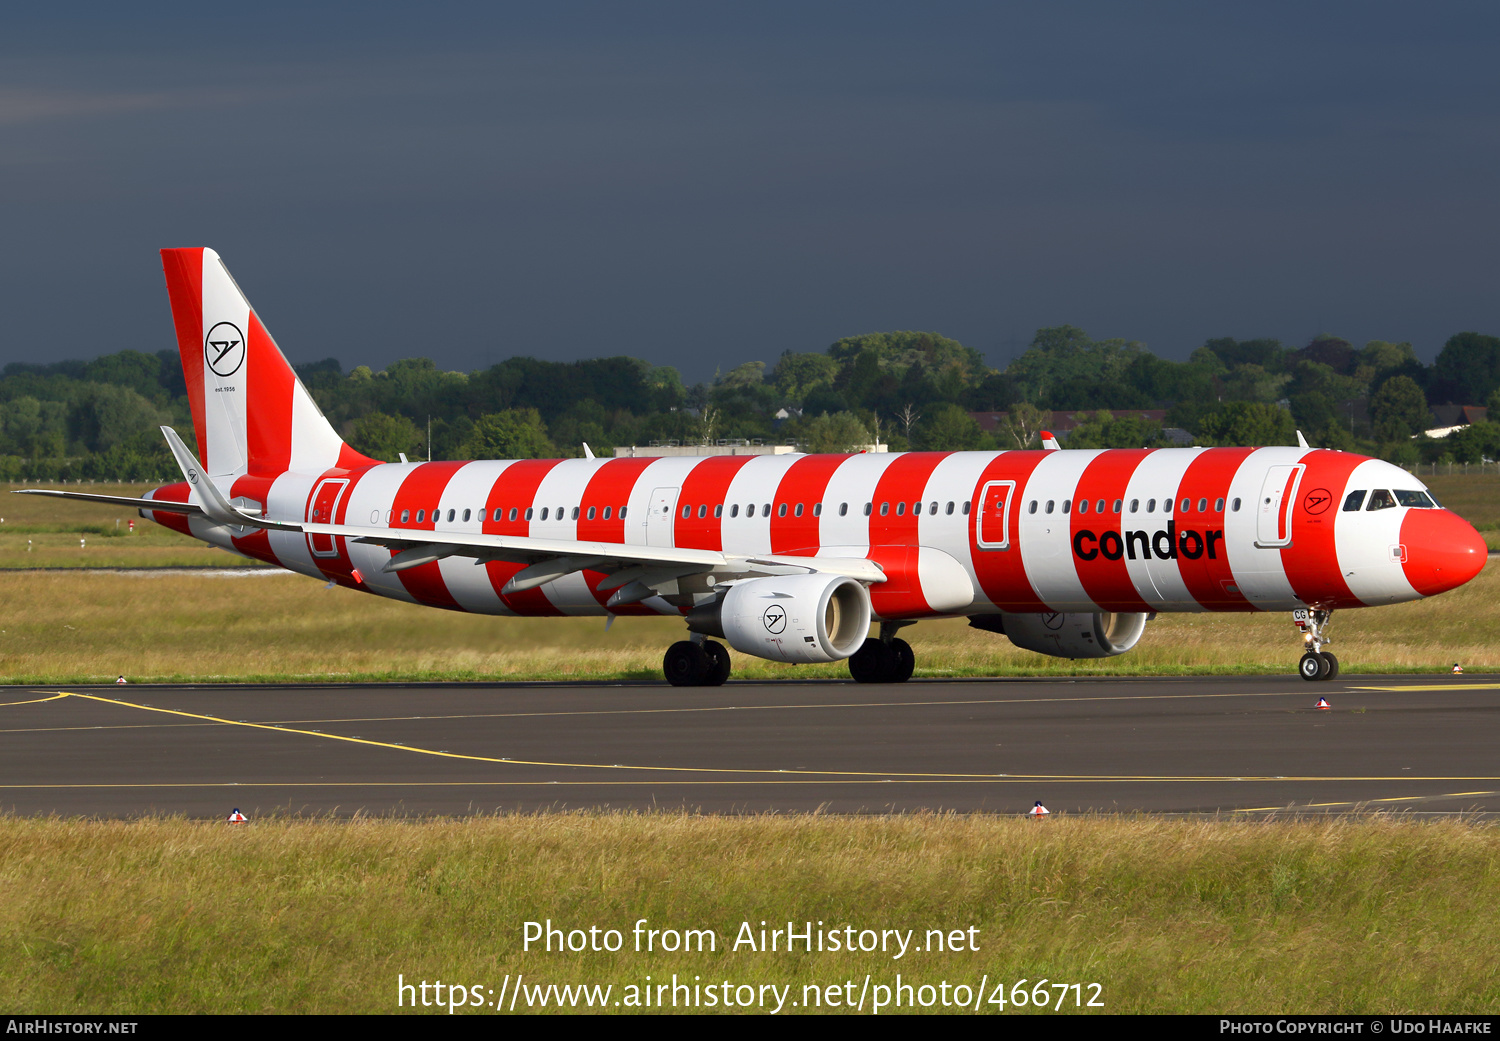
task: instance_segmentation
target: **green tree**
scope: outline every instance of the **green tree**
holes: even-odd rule
[[[556,453],[537,408],[517,408],[481,416],[463,449],[466,457],[476,459],[517,459],[550,457]]]
[[[1217,410],[1204,416],[1199,424],[1198,439],[1206,444],[1221,446],[1252,446],[1285,445],[1295,443],[1295,430],[1291,413],[1275,405],[1256,402],[1230,402]]]
[[[852,413],[845,411],[833,415],[823,414],[805,423],[802,429],[802,439],[808,451],[815,453],[840,453],[864,450],[874,439],[863,423]]]
[[[350,446],[370,457],[387,462],[396,462],[402,453],[412,457],[422,457],[424,437],[413,422],[405,416],[393,416],[375,410],[363,416],[355,422],[349,436]]]
[[[1428,426],[1429,412],[1427,400],[1420,387],[1408,376],[1396,376],[1385,381],[1371,398],[1369,408],[1376,435],[1381,441],[1396,441],[1409,438]]]
[[[1133,448],[1165,446],[1169,444],[1162,432],[1162,424],[1133,416],[1117,418],[1108,410],[1101,410],[1084,420],[1067,437],[1067,447],[1071,449],[1094,448]]]
[[[1433,400],[1472,403],[1485,400],[1500,387],[1500,337],[1484,335],[1476,332],[1462,332],[1448,339],[1435,361],[1432,372]]]
[[[788,403],[801,404],[809,392],[820,387],[831,387],[839,371],[838,362],[827,354],[813,353],[796,353],[787,350],[779,360],[771,375],[772,383]]]
[[[968,451],[993,446],[993,442],[987,437],[977,422],[958,405],[949,403],[936,406],[931,416],[921,421],[917,426],[914,441],[920,449],[932,451]]]

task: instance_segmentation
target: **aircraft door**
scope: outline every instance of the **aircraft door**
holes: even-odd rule
[[[324,524],[336,523],[338,503],[349,483],[347,479],[324,479],[315,490],[308,516],[309,523]],[[315,557],[334,557],[339,554],[334,537],[326,534],[309,534],[308,539],[311,552]]]
[[[670,547],[674,546],[675,511],[680,489],[677,487],[653,489],[646,522],[646,542],[648,546]]]
[[[1016,481],[991,481],[984,485],[981,495],[981,507],[977,521],[977,545],[981,550],[1005,550],[1009,549],[1010,505],[1016,486]]]
[[[1297,488],[1305,465],[1273,465],[1267,472],[1257,504],[1257,532],[1256,545],[1263,548],[1277,548],[1289,545],[1292,540],[1291,524],[1292,506],[1296,501]]]

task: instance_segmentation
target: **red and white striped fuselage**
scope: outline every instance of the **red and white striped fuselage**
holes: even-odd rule
[[[318,473],[243,474],[226,491],[267,518],[431,532],[505,535],[554,540],[718,550],[733,554],[868,558],[887,576],[869,588],[874,614],[884,620],[1008,612],[1132,612],[1327,609],[1386,604],[1428,596],[1467,582],[1483,566],[1486,548],[1469,524],[1444,509],[1400,504],[1430,499],[1413,475],[1384,462],[1331,450],[1220,448],[690,457],[448,462],[331,467]],[[490,614],[561,615],[679,613],[687,606],[655,597],[609,611],[600,571],[583,570],[521,593],[501,592],[521,564],[450,557],[394,573],[382,573],[392,551],[339,536],[223,527],[203,518],[157,512],[158,522],[261,560],[389,597],[440,607]],[[153,497],[186,502],[186,483],[160,488]]]

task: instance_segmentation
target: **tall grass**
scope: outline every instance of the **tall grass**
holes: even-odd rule
[[[1026,820],[946,816],[867,818],[556,814],[443,821],[261,821],[241,828],[159,819],[125,822],[0,820],[0,1006],[30,1012],[396,1012],[396,976],[498,988],[506,974],[524,973],[533,982],[641,984],[646,976],[794,985],[857,980],[924,982],[1100,982],[1106,1012],[1494,1012],[1500,1009],[1500,831],[1453,822],[1417,824],[1381,819],[1269,823],[1089,818]],[[977,929],[979,951],[890,955],[728,951],[743,921],[783,928],[787,921],[879,929]],[[522,922],[550,920],[563,928],[630,929],[639,918],[658,928],[710,928],[718,934],[718,953],[563,953],[522,950]]]

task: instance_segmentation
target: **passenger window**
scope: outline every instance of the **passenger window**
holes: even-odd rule
[[[954,512],[955,503],[953,501],[949,501],[946,506],[945,514],[951,516]]]
[[[887,516],[889,512],[889,502],[882,502],[880,510],[880,516]]]
[[[787,503],[779,503],[777,510],[777,517],[785,517],[787,513]]]
[[[706,518],[707,514],[707,504],[700,504],[698,508],[697,514],[700,519]]]
[[[513,522],[517,519],[518,513],[518,507],[510,507],[508,515],[508,520]]]
[[[1102,499],[1097,501],[1095,508],[1096,512],[1102,514],[1106,512],[1106,500]]]
[[[1394,498],[1389,490],[1379,489],[1371,493],[1366,510],[1371,511],[1393,508],[1397,505]]]
[[[1237,497],[1232,500],[1232,512],[1239,512],[1243,501]]]
[[[547,521],[549,514],[549,508],[543,508],[541,512],[540,519],[543,521]],[[500,520],[499,513],[497,509],[495,520]]]
[[[731,518],[736,518],[739,513],[739,505],[735,504],[731,506],[730,515]]]
[[[603,510],[603,520],[610,520],[612,516],[612,507],[606,506]]]
[[[525,512],[525,520],[529,522],[533,519],[534,512],[534,508],[528,507]]]
[[[571,515],[571,519],[576,521],[579,516],[580,508],[576,506],[572,508]]]
[[[804,504],[800,503],[797,503],[794,508],[793,512],[794,516],[800,518],[803,514],[804,508]]]
[[[1215,506],[1214,508],[1215,512],[1222,513],[1224,509],[1225,501],[1222,497],[1215,499]]]
[[[964,501],[962,505],[962,514],[966,516],[970,513],[971,503],[970,501]]]
[[[1071,499],[1064,499],[1062,502],[1062,512],[1067,515],[1070,511]]]
[[[1191,500],[1188,498],[1184,498],[1181,503],[1180,508],[1180,512],[1191,512]]]
[[[848,511],[848,503],[841,503],[839,509],[839,516],[846,516]]]
[[[723,512],[723,504],[716,504],[714,510],[714,517],[717,519],[722,518]],[[606,508],[606,520],[608,517],[608,511]]]
[[[1113,501],[1112,512],[1115,514],[1120,514],[1122,510],[1122,500],[1116,500]]]
[[[682,508],[681,515],[682,519],[689,519],[691,515],[691,505],[684,505]]]
[[[1079,514],[1087,514],[1089,507],[1089,501],[1085,499],[1080,499],[1078,509]]]
[[[1170,514],[1173,508],[1173,504],[1172,500],[1168,499],[1162,501],[1162,509],[1165,514]]]
[[[1133,499],[1130,504],[1130,508],[1129,512],[1134,513],[1139,511],[1139,499]]]
[[[1198,512],[1207,512],[1207,498],[1201,498],[1198,503]]]
[[[1038,509],[1038,501],[1034,500],[1029,502],[1028,512],[1032,514],[1036,513]]]
[[[939,506],[938,502],[934,501],[930,503],[929,512],[929,516],[936,516],[939,510]]]
[[[402,510],[400,519],[402,524],[408,523],[410,519],[410,510]]]
[[[587,511],[587,519],[591,521],[596,518],[596,507],[589,507]]]
[[[896,514],[898,516],[904,516],[906,511],[906,504],[903,502],[898,502]]]
[[[1146,513],[1155,513],[1156,499],[1149,499],[1147,502]]]
[[[865,516],[869,517],[872,513],[873,504],[868,502],[864,505],[864,509],[863,511]]]
[[[1357,490],[1349,493],[1345,500],[1342,508],[1344,512],[1352,512],[1359,511],[1362,506],[1368,490]]]
[[[417,513],[417,523],[423,523],[425,518],[426,510],[419,510]]]
[[[622,506],[618,514],[619,519],[623,520],[626,516],[627,511],[627,507]]]
[[[813,517],[820,517],[821,515],[822,503],[816,503],[813,507]]]
[[[1045,507],[1045,513],[1050,514],[1054,513],[1055,504],[1055,500],[1048,500]]]
[[[765,503],[762,507],[761,516],[769,517],[771,513],[771,504]]]
[[[469,521],[471,516],[471,512],[468,508],[463,511],[462,519],[465,523]]]

